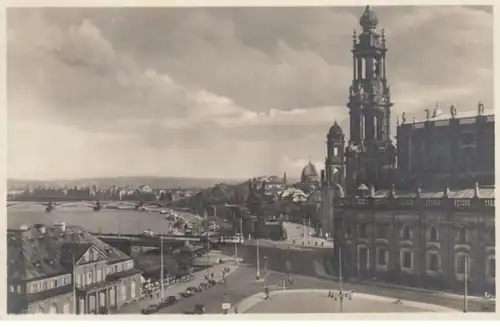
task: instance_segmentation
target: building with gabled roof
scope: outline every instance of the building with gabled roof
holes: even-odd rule
[[[109,312],[125,304],[139,299],[141,289],[140,282],[141,270],[135,268],[133,259],[119,250],[108,245],[77,226],[66,226],[63,222],[52,226],[40,224],[29,227],[23,225],[21,229],[8,231],[7,275],[8,285],[8,313],[38,313],[67,314],[71,313],[84,314]]]

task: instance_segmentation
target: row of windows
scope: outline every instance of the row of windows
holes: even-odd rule
[[[105,281],[107,274],[112,274],[131,269],[133,268],[133,261],[126,262],[109,266],[103,269],[99,268],[94,272],[93,270],[86,272],[82,274],[78,274],[77,277],[76,282],[78,286],[84,286]]]
[[[32,294],[72,284],[71,275],[60,277],[52,279],[35,282],[28,284],[28,293]],[[76,284],[80,287],[105,281],[106,275],[105,270],[99,268],[95,271],[89,271],[82,273],[76,275]],[[131,269],[133,268],[133,261],[130,261],[118,264],[107,267],[108,274],[112,274],[118,272]],[[21,293],[21,286],[10,285],[10,292],[12,293],[16,292]],[[91,258],[89,259],[96,260]]]
[[[377,225],[376,230],[376,238],[381,239],[389,239],[390,225],[386,224],[387,225]],[[468,242],[468,233],[466,227],[460,226],[457,232],[457,242],[464,244]],[[411,240],[413,237],[413,233],[409,225],[404,225],[400,231],[400,239],[405,240]],[[429,242],[439,242],[439,237],[438,228],[431,226],[429,230],[428,236]],[[358,238],[368,238],[367,226],[364,224],[358,224]],[[492,227],[488,231],[488,239],[491,243],[495,243],[495,231]],[[351,237],[351,230],[348,226],[345,231],[345,235],[348,239]]]
[[[35,282],[28,284],[28,293],[32,294],[35,293],[44,291],[71,284],[71,277],[72,276],[68,275],[67,276],[59,277],[53,279]]]
[[[426,262],[428,271],[438,272],[441,268],[441,259],[439,253],[435,252],[428,252]],[[471,264],[466,254],[457,254],[455,262],[455,272],[458,274],[465,274],[466,264],[470,272]],[[413,269],[413,252],[410,250],[404,249],[400,251],[400,264],[402,268],[409,269]],[[389,253],[387,249],[381,248],[377,248],[376,261],[378,266],[387,266],[389,259]],[[494,257],[490,257],[488,260],[486,269],[487,277],[495,278],[496,274],[495,267],[496,262]],[[360,255],[359,260],[368,263],[368,250],[365,248],[360,248],[359,256]]]

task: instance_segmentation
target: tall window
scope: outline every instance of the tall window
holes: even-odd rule
[[[413,265],[413,261],[412,252],[409,250],[402,250],[401,253],[401,266],[404,268],[411,269]]]
[[[431,252],[432,253],[428,253],[427,269],[431,271],[438,271],[439,269],[439,256],[437,253]]]
[[[468,261],[468,257],[466,254],[456,255],[456,273],[461,274],[465,274],[466,269],[465,269],[467,261]],[[470,267],[470,261],[468,264],[468,267]]]
[[[366,238],[367,236],[366,229],[366,225],[364,224],[359,224],[358,227],[358,237],[361,238]]]
[[[463,244],[467,243],[467,231],[465,227],[464,226],[460,226],[458,230],[458,243]]]
[[[377,249],[377,264],[381,266],[386,266],[387,264],[387,259],[386,254],[387,256],[387,250],[382,248],[378,248],[380,249]]]
[[[438,240],[438,231],[436,227],[435,226],[431,226],[430,230],[430,234],[429,241],[432,242],[437,242]]]
[[[376,226],[377,234],[377,238],[380,239],[387,239],[388,234],[387,231],[387,225],[383,224],[381,224]]]
[[[363,247],[359,248],[359,256],[358,260],[360,268],[366,269],[369,268],[368,251],[368,250],[369,249]]]
[[[402,229],[402,239],[405,240],[410,240],[411,238],[411,231],[410,227],[406,224],[405,224]]]
[[[345,236],[346,238],[350,238],[352,233],[351,228],[348,226],[346,226],[345,229]]]

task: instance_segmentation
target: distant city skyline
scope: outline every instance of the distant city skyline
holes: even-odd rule
[[[359,19],[364,7],[301,8],[195,8],[185,9],[163,8],[82,8],[7,9],[8,178],[44,180],[91,178],[122,176],[183,176],[197,178],[222,177],[236,179],[267,175],[298,177],[309,158],[320,170],[325,156],[325,134],[336,119],[347,136],[349,131],[347,99],[352,77],[352,36],[354,28],[359,32]],[[491,7],[426,6],[404,7],[375,7],[380,29],[385,29],[388,51],[387,72],[393,102],[392,135],[395,135],[396,116],[406,111],[408,119],[424,117],[426,108],[433,109],[437,100],[446,113],[452,104],[460,111],[475,110],[479,100],[489,109],[493,107],[493,16]]]

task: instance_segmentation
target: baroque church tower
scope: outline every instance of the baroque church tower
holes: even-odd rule
[[[386,71],[386,55],[387,51],[384,30],[379,34],[376,30],[378,19],[373,10],[367,5],[359,21],[362,29],[358,37],[355,30],[353,37],[353,75],[352,84],[349,89],[349,100],[348,104],[350,120],[350,136],[349,145],[346,150],[347,167],[346,186],[348,193],[353,193],[360,184],[372,185],[376,187],[385,187],[390,179],[387,169],[392,165],[390,158],[395,149],[390,140],[390,118],[392,105]]]

